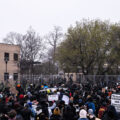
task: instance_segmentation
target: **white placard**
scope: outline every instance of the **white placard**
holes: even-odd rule
[[[57,94],[55,95],[48,95],[48,101],[58,101],[58,95]]]
[[[65,95],[63,95],[62,100],[65,101],[65,104],[69,104],[69,97]]]
[[[111,105],[113,105],[116,109],[117,112],[120,112],[120,95],[116,94],[112,94],[111,97]]]

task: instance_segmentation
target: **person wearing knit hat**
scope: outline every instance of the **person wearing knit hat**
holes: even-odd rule
[[[86,110],[82,109],[81,109],[79,114],[80,118],[77,120],[89,120],[87,118],[87,114]]]
[[[94,115],[93,111],[94,110],[90,109],[88,110],[88,114],[93,115]]]
[[[92,109],[89,109],[88,112],[88,119],[91,120],[95,120],[96,118],[94,114]]]
[[[23,99],[24,97],[23,93],[22,95],[21,93],[19,96],[19,99]]]

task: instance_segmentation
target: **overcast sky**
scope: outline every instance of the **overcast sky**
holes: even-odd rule
[[[74,25],[76,21],[79,21],[84,18],[89,19],[94,19],[109,20],[112,22],[119,22],[120,18],[120,0],[0,0],[0,39],[3,39],[6,35],[8,33],[12,31],[12,32],[25,33],[27,29],[31,26],[41,35],[45,35],[46,34],[53,29],[53,26],[60,26],[63,28],[63,32],[65,32],[70,25]]]

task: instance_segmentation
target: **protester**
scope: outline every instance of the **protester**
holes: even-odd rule
[[[94,114],[92,109],[89,109],[88,112],[88,117],[87,115],[88,120],[95,120],[96,118]]]
[[[16,120],[16,116],[17,114],[15,110],[11,110],[8,114],[8,120]]]
[[[114,106],[110,105],[105,113],[102,118],[102,120],[119,120],[118,117],[118,115]]]
[[[99,118],[102,120],[119,120],[119,117],[114,106],[110,105],[111,103],[111,98],[112,92],[113,94],[112,88],[108,87],[103,89],[102,86],[96,86],[98,85],[92,86],[94,85],[90,83],[82,85],[82,84],[78,85],[71,83],[72,84],[65,85],[63,86],[67,86],[67,89],[61,88],[59,90],[59,87],[51,88],[49,86],[45,85],[45,87],[37,87],[36,89],[35,85],[29,85],[27,91],[23,91],[22,87],[23,86],[19,85],[15,88],[19,91],[17,95],[11,93],[9,89],[5,89],[5,91],[1,92],[0,93],[0,120],[95,120]],[[120,91],[117,87],[113,89],[116,94]],[[49,96],[52,96],[50,101]]]
[[[60,109],[57,107],[56,107],[53,112],[52,116],[51,116],[50,120],[62,120],[62,118],[60,114]]]
[[[82,109],[81,108],[79,115],[80,116],[79,120],[89,120],[87,118],[87,114],[86,110]]]
[[[104,113],[107,109],[106,105],[107,105],[105,102],[103,103],[102,104],[98,112],[98,117],[101,119]]]
[[[93,100],[91,96],[90,98],[89,96],[88,101],[86,104],[88,108],[88,109],[92,109],[94,114],[95,112],[95,103],[94,105]]]

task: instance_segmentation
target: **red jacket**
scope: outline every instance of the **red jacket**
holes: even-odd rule
[[[101,107],[100,108],[98,112],[98,118],[100,118],[101,119],[104,113],[107,109],[108,108],[103,106]]]

